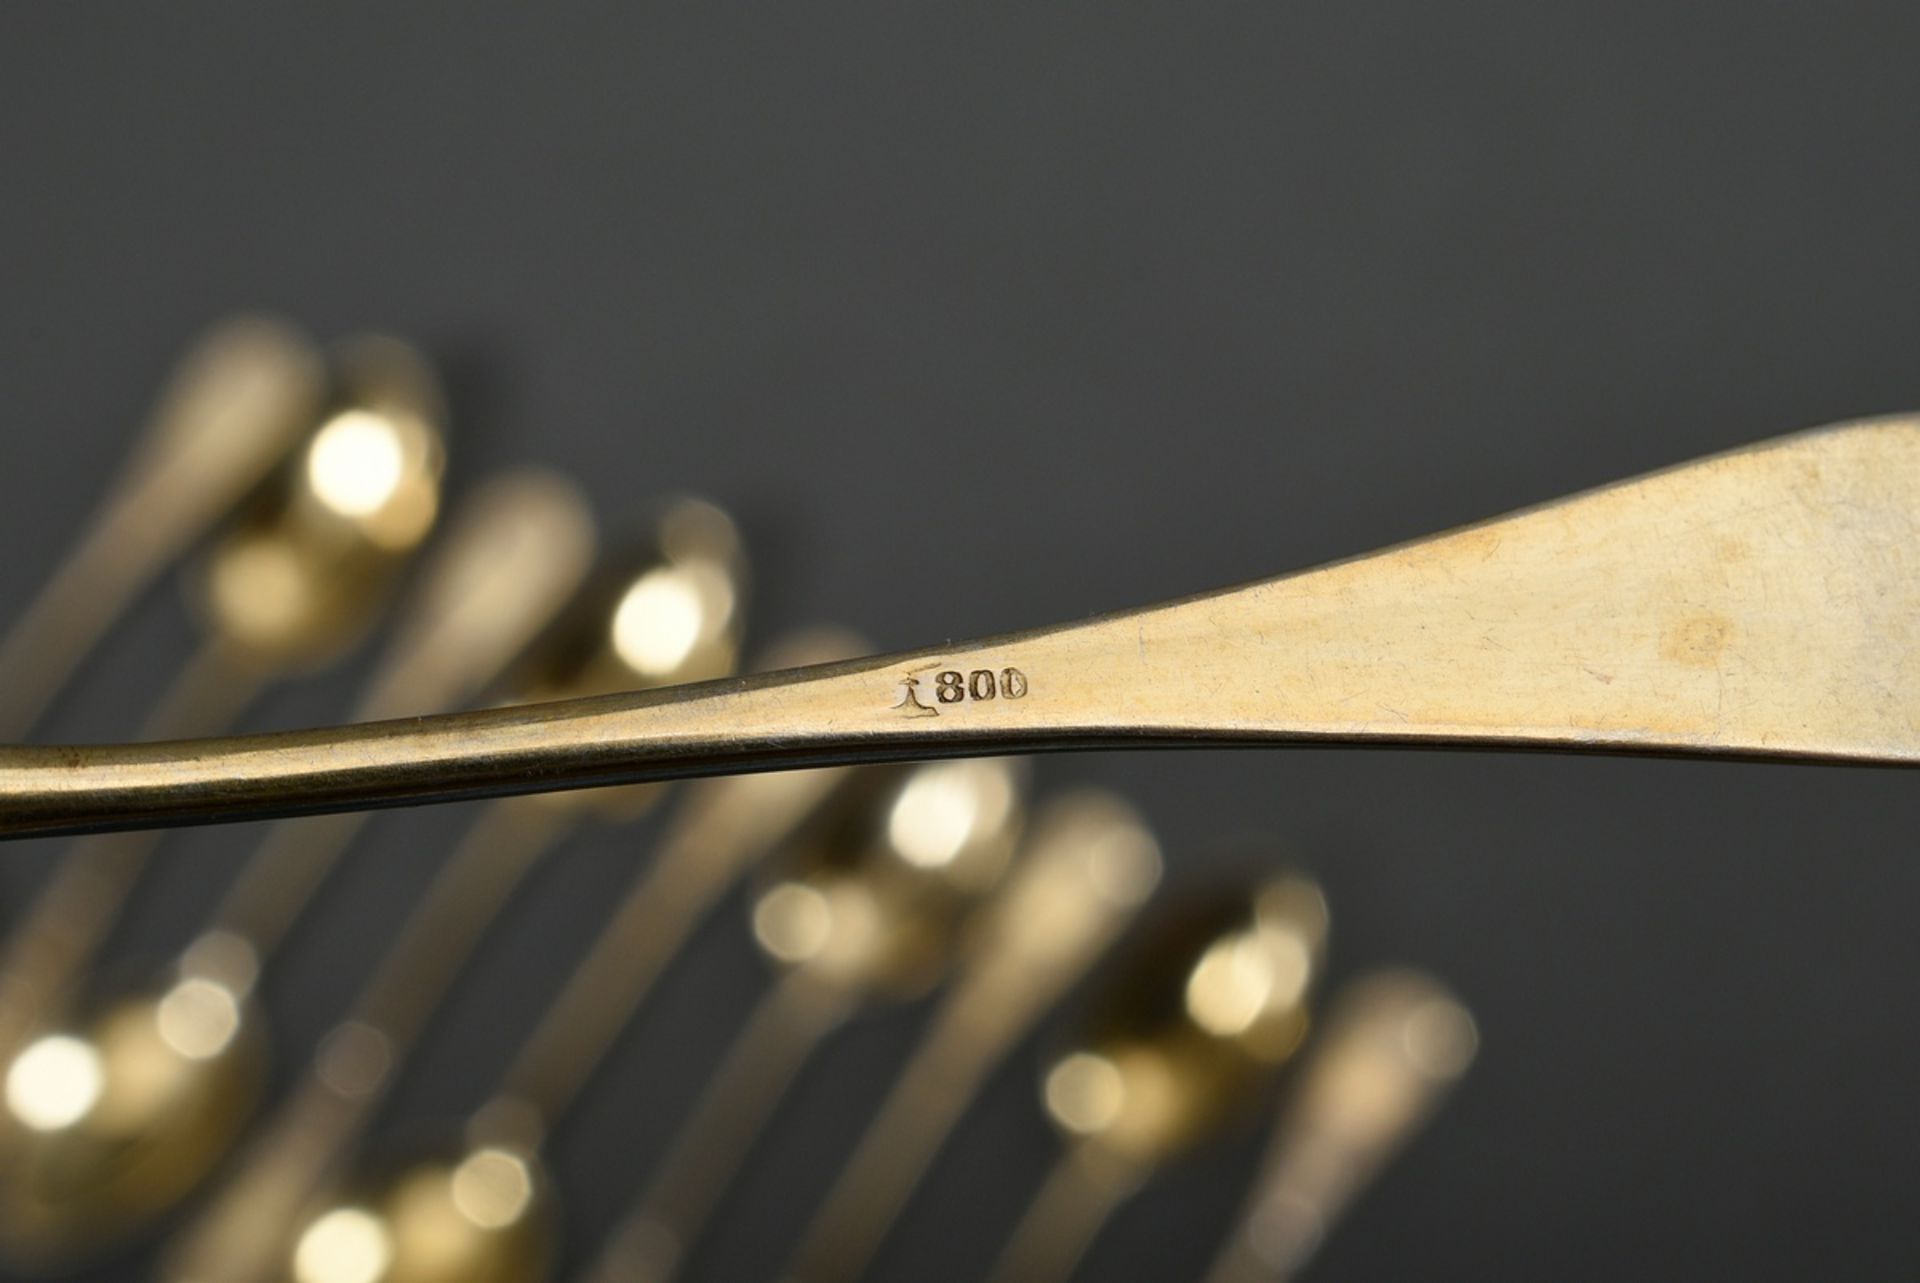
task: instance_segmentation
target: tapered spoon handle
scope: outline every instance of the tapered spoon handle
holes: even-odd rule
[[[632,1212],[617,1227],[588,1277],[591,1283],[666,1283],[680,1276],[686,1259],[799,1072],[829,1035],[841,1026],[852,1010],[852,997],[842,989],[822,984],[804,972],[789,972],[765,995],[738,1033]]]
[[[500,805],[479,817],[453,852],[354,1003],[353,1012],[330,1031],[300,1084],[165,1251],[158,1277],[171,1283],[267,1283],[285,1274],[287,1239],[298,1213],[325,1194],[358,1149],[425,1025],[477,942],[530,867],[568,833],[574,817],[534,804]]]
[[[1091,747],[1297,743],[1459,745],[1899,764],[1920,763],[1920,419],[1893,417],[1803,432],[1313,571],[1060,627],[833,665],[626,696],[384,724],[167,745],[0,749],[0,834],[16,835],[247,818],[776,768]]]
[[[303,336],[265,317],[237,317],[209,330],[176,371],[126,469],[40,593],[0,639],[0,737],[25,735],[129,603],[294,450],[318,409],[322,379],[319,357]]]
[[[1382,968],[1354,982],[1339,994],[1290,1090],[1249,1202],[1207,1278],[1207,1283],[1283,1283],[1298,1276],[1351,1203],[1433,1113],[1473,1061],[1479,1040],[1471,1015],[1439,982],[1419,972]]]
[[[1032,1200],[987,1278],[989,1283],[1065,1283],[1115,1212],[1137,1191],[1148,1173],[1095,1147],[1077,1147],[1064,1154]]]

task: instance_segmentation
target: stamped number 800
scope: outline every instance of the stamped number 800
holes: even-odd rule
[[[998,672],[982,669],[964,673],[957,670],[943,670],[934,679],[935,696],[940,703],[953,704],[967,700],[984,701],[1002,697],[1010,699],[1023,698],[1028,692],[1028,680],[1020,669],[1009,667]]]

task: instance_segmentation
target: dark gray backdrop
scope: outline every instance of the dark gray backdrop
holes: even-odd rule
[[[846,620],[889,647],[1045,622],[1306,565],[1819,420],[1920,405],[1916,8],[1877,3],[1558,6],[1474,4],[511,8],[504,5],[13,7],[0,26],[0,601],[21,602],[74,531],[171,354],[204,322],[238,305],[275,307],[329,335],[372,324],[418,337],[448,364],[464,481],[511,460],[545,459],[578,475],[609,514],[660,489],[705,491],[739,513],[759,557],[758,636],[806,619]],[[1413,960],[1452,980],[1481,1018],[1485,1055],[1459,1099],[1330,1244],[1317,1278],[1912,1278],[1919,882],[1912,778],[1878,771],[1489,755],[1301,751],[1086,756],[1045,762],[1041,778],[1124,786],[1161,827],[1180,886],[1261,867],[1285,839],[1323,873],[1337,914],[1336,967]],[[730,907],[629,1040],[557,1150],[579,1256],[620,1207],[761,980]],[[635,861],[641,838],[607,835],[558,858],[519,902],[394,1109],[403,1130],[471,1105]],[[749,1280],[770,1271],[915,1027],[899,1015],[862,1024],[807,1076],[727,1218],[701,1277]],[[1050,1145],[1032,1098],[1040,1047],[1027,1047],[951,1149],[882,1263],[888,1279],[975,1278],[1036,1182]],[[424,812],[382,825],[271,987],[291,1053],[333,1016],[460,818]],[[1251,1139],[1173,1171],[1102,1239],[1084,1279],[1187,1277],[1224,1225]],[[170,593],[121,633],[51,729],[67,737],[123,734],[188,636]],[[174,943],[248,834],[182,840],[116,949],[127,960]],[[351,689],[346,673],[276,700],[260,725],[328,719]],[[16,902],[43,853],[14,852],[3,872]]]

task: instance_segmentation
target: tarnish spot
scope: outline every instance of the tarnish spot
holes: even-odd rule
[[[1660,640],[1660,652],[1663,658],[1676,663],[1698,667],[1714,667],[1732,640],[1733,625],[1728,619],[1717,615],[1700,615],[1681,620],[1665,629]]]

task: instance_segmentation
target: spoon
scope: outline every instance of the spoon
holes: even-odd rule
[[[935,1154],[987,1076],[1031,1027],[1085,971],[1150,896],[1160,876],[1161,858],[1152,834],[1129,806],[1117,796],[1089,790],[1054,801],[1042,811],[1007,886],[990,902],[967,940],[964,957],[927,1030],[797,1248],[785,1278],[818,1283],[858,1278]]]
[[[227,320],[206,332],[176,368],[131,458],[70,552],[0,643],[0,738],[14,739],[26,734],[124,610],[155,578],[259,484],[311,427],[321,393],[320,360],[306,338],[278,321],[244,315]]]
[[[1328,1018],[1287,1097],[1253,1193],[1233,1234],[1208,1277],[1209,1283],[1275,1283],[1296,1277],[1350,1203],[1431,1115],[1473,1061],[1479,1039],[1470,1013],[1437,980],[1418,972],[1390,968],[1361,977],[1337,995]]]
[[[820,1043],[866,1000],[908,1001],[931,991],[954,961],[968,915],[997,885],[1015,850],[1024,818],[1021,763],[1007,759],[966,759],[911,768],[864,772],[855,787],[795,845],[783,867],[754,900],[753,936],[783,974],[747,1019],[630,1216],[619,1226],[591,1277],[600,1283],[657,1283],[674,1275],[790,1083]]]
[[[507,800],[484,809],[447,861],[348,1013],[323,1040],[313,1062],[208,1200],[162,1256],[160,1279],[208,1283],[277,1279],[286,1270],[285,1238],[310,1203],[321,1197],[348,1161],[437,1004],[519,881],[538,859],[594,813],[606,820],[633,818],[658,797],[652,786],[591,795]],[[565,694],[620,685],[711,677],[735,666],[745,577],[737,530],[722,511],[698,500],[679,500],[665,508],[640,554],[605,568],[535,646],[512,686],[520,695]]]
[[[809,765],[1072,748],[1320,743],[1445,745],[1920,764],[1920,418],[1884,418],[1806,431],[1316,570],[1069,625],[677,691],[465,716],[178,745],[0,749],[0,833],[21,834],[220,820]]]
[[[246,508],[216,543],[191,581],[207,638],[150,715],[144,733],[149,739],[208,732],[234,720],[272,679],[319,667],[352,647],[377,622],[405,563],[424,540],[435,520],[443,462],[440,400],[431,373],[418,353],[390,339],[365,338],[343,346],[335,361],[340,385],[336,407],[312,431],[304,449]],[[132,889],[156,843],[151,834],[88,839],[67,851],[0,953],[0,1063],[11,1062],[81,974]]]
[[[1068,1141],[1068,1150],[1029,1207],[990,1277],[996,1283],[1049,1283],[1067,1278],[1107,1218],[1158,1167],[1219,1130],[1299,1047],[1308,1030],[1308,999],[1320,967],[1327,922],[1325,901],[1314,882],[1293,874],[1265,884],[1250,898],[1225,900],[1173,923],[1134,960],[1134,967],[1098,1011],[1081,1048],[1057,1060],[1044,1077],[1044,1102],[1049,1116]]]
[[[145,1225],[197,1185],[229,1146],[254,1103],[266,1068],[265,1016],[251,998],[259,971],[299,911],[353,838],[364,815],[282,821],[264,840],[203,931],[154,984],[95,1004],[91,1012],[30,1042],[0,1075],[5,1089],[0,1128],[0,1247],[9,1259],[41,1269],[96,1255]],[[497,478],[475,493],[428,564],[359,708],[367,716],[399,716],[463,704],[485,687],[546,623],[586,570],[594,535],[585,502],[571,484],[545,471],[525,470]]]
[[[762,855],[785,839],[830,800],[850,775],[844,768],[717,779],[697,786],[685,796],[655,857],[627,895],[508,1070],[492,1099],[468,1119],[463,1147],[424,1155],[393,1173],[365,1172],[344,1184],[339,1202],[310,1218],[291,1246],[290,1272],[297,1278],[345,1283],[362,1278],[368,1261],[390,1252],[394,1264],[370,1277],[441,1277],[451,1264],[420,1264],[421,1243],[459,1263],[461,1277],[534,1278],[543,1271],[545,1242],[559,1218],[558,1200],[538,1157],[546,1136],[572,1103],[618,1033],[719,895]],[[794,663],[858,653],[861,642],[838,631],[817,631],[790,639],[772,658]],[[518,1190],[511,1214],[501,1200],[474,1202],[475,1173],[489,1173],[488,1188]],[[376,1213],[387,1185],[402,1189],[392,1217]],[[423,1214],[440,1227],[429,1235],[416,1233]]]

